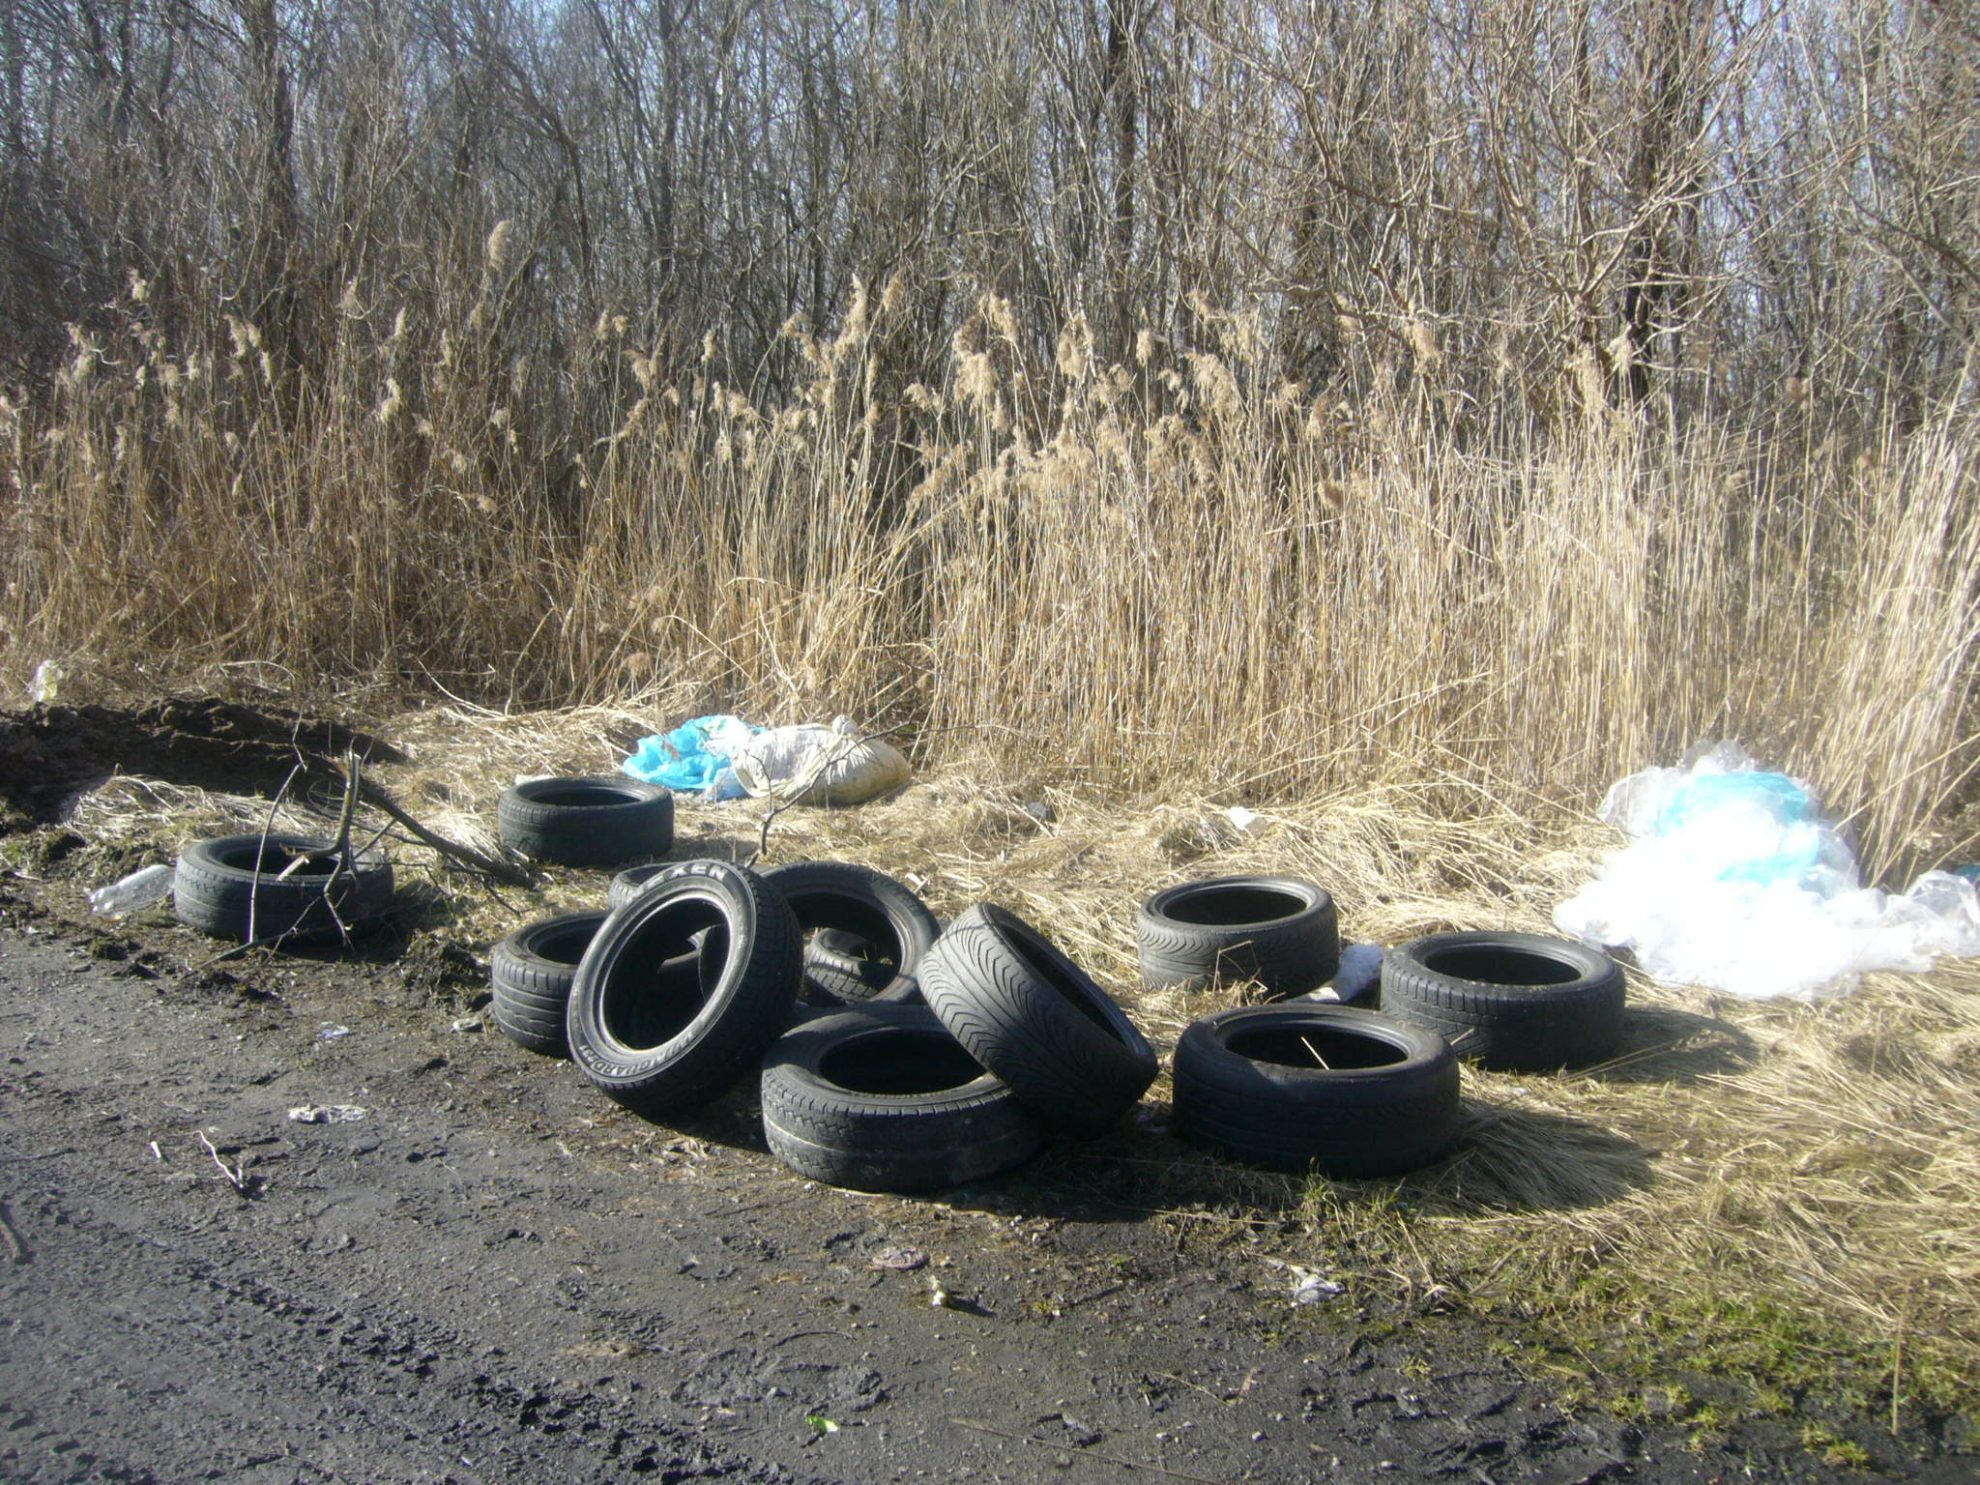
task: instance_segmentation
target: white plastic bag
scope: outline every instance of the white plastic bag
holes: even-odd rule
[[[1749,999],[1822,997],[1849,992],[1866,971],[1929,969],[1936,956],[1980,954],[1980,911],[1972,882],[1941,872],[1926,873],[1903,896],[1862,888],[1853,851],[1804,785],[1783,774],[1763,771],[1736,745],[1720,743],[1678,768],[1651,768],[1619,781],[1605,798],[1600,814],[1633,837],[1631,844],[1608,857],[1592,883],[1554,910],[1558,928],[1593,945],[1630,949],[1645,972],[1665,983],[1693,984]]]
[[[751,737],[731,754],[730,762],[738,780],[752,796],[773,796],[779,801],[834,806],[862,803],[905,784],[910,771],[905,757],[886,740],[862,737],[850,718],[841,716],[829,726],[811,724],[774,728]]]

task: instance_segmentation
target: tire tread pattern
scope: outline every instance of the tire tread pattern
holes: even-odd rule
[[[1118,1123],[1152,1082],[1158,1067],[1145,1039],[1107,994],[1060,954],[1060,973],[1069,973],[1118,1032],[1110,1035],[1079,1009],[1020,954],[1009,929],[1012,924],[1038,938],[1028,926],[986,903],[963,912],[946,930],[922,965],[919,977],[924,998],[965,1049],[1011,1087],[1032,1112],[1051,1127],[1076,1137],[1095,1137]],[[1039,938],[1046,952],[1058,953]]]

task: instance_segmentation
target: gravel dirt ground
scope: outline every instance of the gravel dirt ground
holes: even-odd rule
[[[11,892],[0,907],[0,1477],[25,1481],[580,1481],[650,1473],[664,1480],[1105,1479],[1272,1480],[1399,1478],[1535,1481],[1837,1478],[1785,1429],[1736,1431],[1722,1448],[1694,1453],[1682,1430],[1566,1413],[1473,1322],[1431,1315],[1403,1324],[1332,1304],[1297,1306],[1268,1221],[1138,1210],[1132,1161],[1104,1142],[936,1202],[848,1194],[802,1182],[766,1156],[744,1091],[686,1131],[645,1123],[597,1097],[569,1068],[455,1023],[395,964],[297,958],[195,971],[169,951],[203,947],[161,927],[165,950],[63,924]],[[339,1103],[366,1111],[350,1123],[296,1123],[289,1109]],[[1970,1460],[1884,1466],[1916,1478],[1970,1479]]]

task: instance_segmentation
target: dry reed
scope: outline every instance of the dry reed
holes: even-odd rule
[[[1440,808],[1537,814],[1584,803],[1619,774],[1722,734],[1812,778],[1858,829],[1873,874],[1959,850],[1976,748],[1972,706],[1980,545],[1970,420],[1952,414],[1861,448],[1784,423],[1765,438],[1661,431],[1608,411],[1546,439],[1510,423],[1485,436],[1410,395],[1353,407],[1278,381],[1253,324],[1199,307],[1208,348],[1132,369],[1095,365],[1075,324],[1054,366],[1026,366],[994,298],[962,327],[948,385],[892,387],[882,344],[902,294],[859,300],[836,337],[793,335],[809,372],[787,403],[764,407],[703,371],[673,385],[609,317],[556,368],[495,365],[477,334],[482,304],[423,337],[383,306],[346,318],[320,383],[286,384],[238,319],[217,344],[172,348],[135,302],[114,345],[77,337],[71,370],[47,396],[0,405],[5,666],[17,684],[41,657],[155,686],[231,663],[279,664],[306,690],[355,681],[449,690],[478,702],[603,702],[648,688],[777,717],[844,710],[908,731],[928,759],[962,736],[1070,782],[1276,800],[1355,785],[1435,786]],[[596,439],[526,414],[545,378],[567,388],[562,405],[612,413]]]

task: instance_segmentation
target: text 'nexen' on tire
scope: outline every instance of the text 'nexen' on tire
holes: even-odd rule
[[[754,875],[724,861],[684,862],[608,917],[578,969],[568,1008],[566,1029],[572,1060],[587,1079],[621,1103],[650,1115],[692,1109],[716,1099],[757,1066],[763,1053],[789,1021],[801,974],[800,941],[795,921],[778,895]]]
[[[631,779],[604,776],[534,779],[505,790],[498,803],[498,825],[502,841],[515,851],[537,860],[573,866],[605,867],[664,854],[673,843],[673,799],[666,789]]]
[[[1173,1063],[1175,1123],[1182,1138],[1231,1158],[1272,1169],[1349,1177],[1403,1174],[1441,1156],[1451,1143],[1459,1112],[1459,1069],[1450,1047],[1435,1033],[1356,1008],[1303,1003],[1242,1007],[1196,1021],[1179,1040]]]
[[[1459,1056],[1495,1070],[1540,1071],[1597,1063],[1615,1052],[1623,1032],[1625,985],[1621,969],[1603,953],[1571,940],[1515,932],[1456,932],[1421,937],[1388,950],[1382,968],[1382,1001],[1385,1012],[1443,1034]]]
[[[805,1177],[858,1190],[901,1192],[940,1189],[1002,1173],[1030,1157],[1043,1144],[1043,1129],[1005,1084],[983,1069],[924,1006],[886,1003],[823,1013],[788,1032],[773,1046],[764,1063],[761,1092],[765,1134],[772,1153]]]
[[[1286,877],[1232,876],[1185,883],[1154,893],[1141,908],[1137,925],[1137,941],[1144,982],[1152,988],[1202,989],[1218,983],[1258,982],[1272,999],[1304,994],[1327,982],[1338,971],[1340,955],[1338,920],[1331,894],[1312,883]]]
[[[1155,1056],[1140,1032],[1115,1003],[1090,977],[1026,922],[987,902],[966,910],[944,932],[922,964],[919,978],[924,999],[970,1055],[1009,1085],[1031,1111],[1052,1129],[1077,1137],[1094,1137],[1115,1125],[1139,1099],[1158,1071]]]

